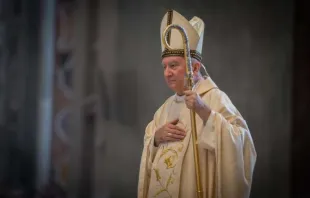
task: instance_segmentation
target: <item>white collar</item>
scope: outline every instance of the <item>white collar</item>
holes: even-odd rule
[[[175,95],[174,100],[177,102],[184,102],[185,96],[186,95],[178,95],[176,92]],[[199,84],[201,80],[200,80],[196,83],[195,83],[192,90],[195,90],[198,85]]]
[[[185,96],[186,95],[181,95],[181,96],[177,94],[175,94],[174,100],[177,102],[184,102]]]

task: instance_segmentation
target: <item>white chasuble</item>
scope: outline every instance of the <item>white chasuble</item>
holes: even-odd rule
[[[208,104],[212,111],[207,122],[203,122],[197,114],[196,121],[198,140],[198,150],[199,150],[202,186],[204,198],[248,198],[250,194],[253,171],[256,160],[256,151],[248,128],[245,121],[226,95],[218,89],[211,79],[209,78],[203,80],[196,86],[195,90],[201,97],[206,104]],[[187,108],[182,99],[175,96],[172,96],[157,110],[152,121],[148,125],[145,132],[143,153],[141,159],[138,189],[138,198],[196,198],[196,191],[195,168],[191,135],[190,112]],[[181,141],[160,144],[158,148],[154,146],[154,134],[156,130],[168,122],[179,117],[179,122],[177,125],[184,128],[186,132],[186,137]]]

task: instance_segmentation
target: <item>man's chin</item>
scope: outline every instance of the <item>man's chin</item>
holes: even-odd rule
[[[168,86],[172,91],[176,93],[180,91],[174,84],[168,84]]]

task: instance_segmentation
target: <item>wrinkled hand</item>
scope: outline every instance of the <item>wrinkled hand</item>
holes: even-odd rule
[[[185,102],[188,109],[192,109],[193,110],[200,116],[202,120],[207,121],[210,115],[211,111],[212,110],[208,107],[197,93],[191,90],[186,90],[185,92],[184,90],[185,98]]]
[[[186,135],[186,134],[185,130],[180,127],[175,124],[177,124],[179,120],[177,119],[166,124],[160,128],[155,132],[155,146],[157,146],[161,143],[167,142],[170,141],[179,141],[184,139]]]

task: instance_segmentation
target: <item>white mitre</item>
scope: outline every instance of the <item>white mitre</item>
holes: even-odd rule
[[[179,25],[184,28],[187,34],[188,38],[191,56],[196,59],[201,61],[202,57],[202,51],[204,32],[204,22],[199,18],[195,16],[189,21],[179,13],[173,10],[168,10],[164,16],[161,23],[160,32],[161,43],[162,57],[173,56],[180,56],[184,57],[184,52],[183,41],[181,33],[176,29],[172,29],[168,35],[167,41],[170,45],[173,50],[169,50],[165,48],[162,37],[164,32],[168,25],[173,24]]]

